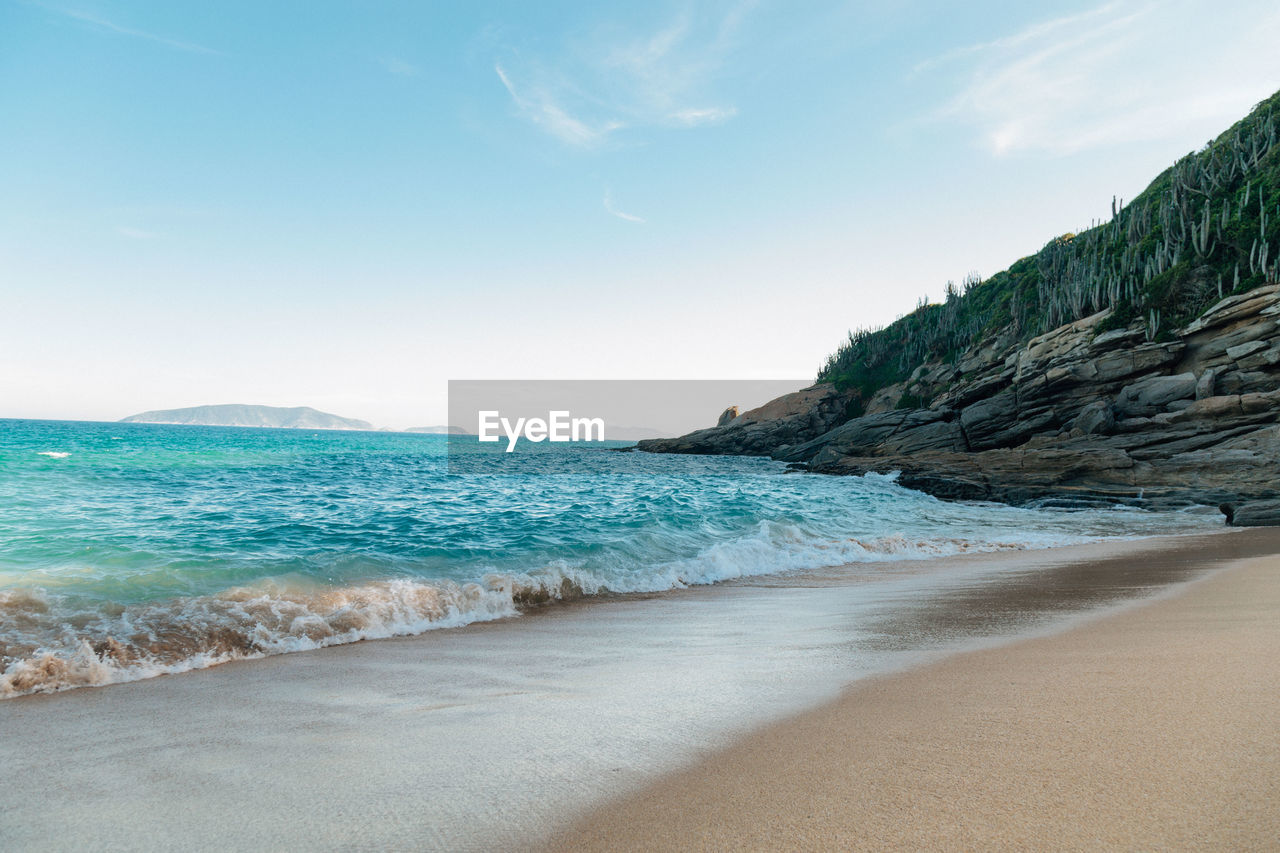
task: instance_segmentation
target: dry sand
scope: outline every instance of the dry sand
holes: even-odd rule
[[[596,811],[553,842],[554,849],[943,849],[1161,849],[1280,850],[1280,556],[1243,559],[1167,597],[1057,634],[961,655],[916,670],[860,683],[831,705],[770,726],[682,772]]]

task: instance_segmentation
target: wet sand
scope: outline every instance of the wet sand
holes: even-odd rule
[[[547,608],[517,619],[234,664],[140,682],[0,701],[0,759],[8,779],[0,794],[0,849],[505,849],[543,842],[582,820],[572,843],[600,847],[796,847],[985,838],[968,814],[987,814],[1011,844],[1046,836],[1025,834],[1029,815],[1056,815],[1065,825],[1094,826],[1094,815],[1137,809],[1182,827],[1181,803],[1214,773],[1259,786],[1226,810],[1247,833],[1275,816],[1274,755],[1275,639],[1257,620],[1280,621],[1269,573],[1256,568],[1194,580],[1232,560],[1280,552],[1280,530],[1239,532],[856,567]],[[1267,743],[1254,744],[1256,714],[1271,713]],[[1168,602],[1134,607],[1135,599],[1173,596]],[[1242,595],[1237,578],[1258,580]]]
[[[554,850],[825,849],[1149,849],[1276,850],[1280,839],[1280,556],[1245,558],[1153,602],[1052,635],[951,657],[935,664],[858,684],[834,703],[758,731],[714,756],[589,815],[549,845]],[[983,608],[943,607],[943,619],[968,619]],[[929,623],[929,607],[906,619]],[[1253,535],[1258,544],[1277,537],[1269,532]]]

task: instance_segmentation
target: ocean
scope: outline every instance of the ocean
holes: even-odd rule
[[[621,453],[600,444],[541,446],[537,452],[511,456],[492,446],[432,435],[78,422],[0,420],[0,697],[133,680],[243,659],[397,636],[512,616],[559,600],[658,592],[743,578],[846,566],[873,579],[879,565],[923,557],[1046,547],[1099,540],[1221,529],[1216,511],[1149,512],[1125,507],[1073,510],[943,502],[898,486],[891,476],[837,477],[794,473],[768,459]]]

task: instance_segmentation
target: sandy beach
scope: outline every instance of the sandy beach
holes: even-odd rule
[[[0,853],[346,853],[350,851],[1263,851],[1280,853],[1280,0],[1060,3],[593,3],[305,4],[23,0],[0,4],[0,464]]]
[[[1275,582],[1280,531],[1257,530],[865,566],[544,608],[518,619],[245,662],[145,681],[0,701],[0,758],[11,781],[0,797],[0,848],[25,850],[507,849],[548,843],[554,848],[1104,847],[1262,847],[1277,836],[1280,585]]]
[[[1280,581],[1280,556],[1240,560],[1162,600],[1052,636],[961,655],[903,674],[868,681],[823,708],[767,728],[715,756],[590,815],[549,846],[552,850],[615,849],[1160,849],[1275,850],[1280,835]]]

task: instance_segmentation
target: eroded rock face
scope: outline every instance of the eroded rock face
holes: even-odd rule
[[[725,409],[719,417],[717,421],[717,427],[724,427],[738,417],[739,413],[739,407],[735,405]]]
[[[641,442],[641,449],[671,452],[766,454],[822,472],[855,474],[901,470],[901,483],[944,497],[1017,502],[1055,496],[1089,500],[1140,500],[1148,504],[1231,503],[1245,519],[1277,518],[1266,502],[1280,497],[1280,286],[1274,284],[1223,300],[1166,342],[1148,342],[1141,327],[1096,332],[1105,312],[1053,330],[1020,346],[994,338],[963,354],[955,364],[923,364],[902,387],[880,391],[867,415],[849,420],[844,414],[850,399],[831,386],[814,386],[742,415],[727,424],[664,442]],[[926,409],[896,409],[905,388],[933,403]]]

